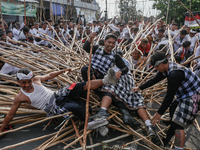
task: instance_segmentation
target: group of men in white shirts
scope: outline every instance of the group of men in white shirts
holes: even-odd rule
[[[57,35],[65,45],[69,44],[74,37],[74,33],[76,35],[74,39],[79,40],[87,39],[92,32],[100,33],[103,28],[104,28],[101,38],[104,39],[105,35],[111,32],[115,33],[119,37],[116,43],[116,47],[119,43],[126,42],[124,45],[129,45],[128,49],[133,43],[131,43],[136,36],[142,28],[146,28],[147,24],[141,23],[138,21],[134,22],[130,21],[126,24],[122,23],[124,22],[113,24],[114,23],[107,24],[107,22],[93,21],[88,21],[88,24],[85,26],[73,24],[72,22],[63,22],[60,24],[56,23],[53,27],[52,20],[44,21],[40,23],[34,22],[29,28],[25,27],[25,23],[20,24],[19,22],[10,25],[9,29],[6,33],[6,43],[16,44],[14,41],[22,40],[20,41],[26,41],[28,37],[33,37],[32,43],[42,46],[48,46],[49,42],[41,38],[47,38],[48,40],[57,39]],[[186,27],[180,31],[178,28],[178,24],[173,21],[170,26],[164,25],[162,21],[158,21],[156,25],[152,26],[149,31],[141,34],[136,41],[140,41],[142,38],[147,37],[150,45],[154,46],[154,44],[157,44],[155,50],[161,50],[161,46],[165,45],[169,43],[168,36],[168,27],[171,38],[173,38],[173,47],[174,53],[182,59],[181,63],[186,60],[185,56],[189,51],[192,55],[196,45],[197,46],[196,53],[200,50],[199,46],[199,42],[200,34],[195,30],[193,30],[188,27]],[[139,52],[137,59],[132,61],[138,63],[139,59],[141,60],[142,56]],[[185,41],[187,47],[183,47]],[[168,45],[165,49],[167,50],[169,47]],[[171,53],[168,49],[169,55]],[[151,26],[150,22],[148,25]],[[189,43],[189,47],[187,46]],[[190,43],[186,42],[189,41]]]

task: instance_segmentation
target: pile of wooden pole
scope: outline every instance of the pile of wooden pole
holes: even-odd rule
[[[43,47],[29,43],[16,42],[19,44],[25,45],[22,47],[1,42],[0,55],[0,60],[18,68],[26,67],[30,69],[34,72],[34,75],[43,75],[48,73],[66,68],[70,68],[72,69],[71,73],[62,74],[50,81],[43,82],[43,85],[55,91],[74,82],[81,82],[82,78],[80,70],[85,65],[89,63],[89,54],[85,52],[82,48],[83,45],[81,41],[76,41],[74,36],[71,43],[66,46],[61,42],[59,37],[59,42],[49,37],[41,38],[42,39],[50,42],[53,48]],[[63,148],[66,149],[70,147],[77,149],[82,149],[83,145],[83,130],[78,129],[84,126],[84,122],[80,121],[81,120],[74,122],[73,115],[70,111],[69,113],[66,113],[71,115],[69,120],[66,120],[59,130],[53,133],[25,141],[12,145],[7,146],[1,149],[9,149],[38,140],[49,137],[49,139],[35,149],[47,149],[57,144],[67,142],[68,144]],[[162,150],[159,146],[155,145],[147,135],[143,135],[140,131],[147,131],[144,122],[139,118],[135,117],[136,120],[141,123],[141,129],[135,130],[129,126],[124,124],[122,120],[122,116],[119,112],[117,107],[112,106],[108,109],[109,115],[109,120],[113,120],[116,123],[107,125],[110,128],[122,132],[121,136],[108,140],[102,141],[104,144],[118,140],[130,136],[134,137],[134,141],[125,144],[120,147],[123,148],[135,143],[149,149]],[[16,113],[22,115],[14,117],[10,124],[17,124],[28,123],[27,125],[1,133],[0,136],[26,128],[42,122],[66,115],[66,114],[59,115],[47,118],[46,113],[33,107],[28,104],[22,104]],[[20,89],[15,76],[0,74],[0,114],[7,114],[13,103],[14,96],[16,96]],[[154,103],[161,105],[163,100],[163,96],[167,89],[167,84],[165,79],[155,85],[142,91],[147,107],[147,112],[150,118],[158,110],[151,107]],[[149,69],[145,70],[150,60],[150,57],[156,47],[151,47],[150,53],[147,57],[147,61],[142,63],[135,69],[130,69],[132,70],[136,86],[140,85],[155,75],[155,71],[150,67]],[[89,104],[95,110],[94,113],[96,113],[100,107],[101,101],[93,92],[90,93]],[[165,131],[170,127],[162,124],[156,124],[157,132],[160,137],[166,137]],[[100,143],[93,143],[92,137],[90,134],[92,130],[86,132],[91,143],[91,145],[87,145],[87,149],[92,149],[102,144]],[[151,26],[138,32],[137,38],[141,37],[142,33],[145,33],[153,27]],[[136,39],[134,39],[130,47],[131,51],[137,50]],[[108,29],[105,26],[104,29],[95,40],[98,44],[99,39],[103,37],[103,33]],[[161,119],[166,121],[169,120],[169,111],[168,109]],[[127,51],[124,56],[129,59],[131,52]],[[3,116],[0,115],[0,127],[3,121]],[[79,141],[81,147],[77,147],[73,146]],[[189,63],[192,59],[191,57],[187,62]],[[70,143],[66,141],[72,140],[74,141]],[[122,49],[122,45],[117,48]],[[199,130],[199,126],[197,122],[197,127]],[[70,121],[72,125],[68,125]],[[154,24],[158,21],[158,19]],[[171,40],[169,44],[171,44]]]

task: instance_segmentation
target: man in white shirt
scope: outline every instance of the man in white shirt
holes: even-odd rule
[[[179,32],[178,25],[177,23],[173,22],[171,26],[171,32],[169,33],[173,36],[174,36]],[[174,35],[172,35],[172,34],[173,34]]]
[[[48,35],[48,31],[51,30],[52,30],[51,25],[47,22],[42,22],[42,28],[39,28],[39,32],[43,33],[44,34]],[[39,43],[43,45],[48,45],[48,42],[47,41],[43,41],[43,43]],[[44,37],[44,35],[40,34],[40,37]],[[47,28],[47,24],[49,27],[50,28]]]
[[[196,30],[190,30],[189,37],[188,38],[191,43],[191,46],[190,47],[194,50],[196,42],[197,44],[198,42],[198,38],[194,35],[196,35]]]
[[[158,36],[159,32],[158,30],[162,27],[163,22],[162,24],[162,21],[159,21],[153,31],[154,33],[153,37],[156,39],[157,39],[159,35]]]
[[[29,28],[28,27],[24,27],[20,33],[19,35],[19,39],[21,40],[24,39],[22,40],[26,39],[29,32]]]
[[[20,24],[21,23],[17,22],[12,26],[14,27],[12,33],[13,31],[13,35],[16,40],[20,39],[19,38],[20,30]]]
[[[174,52],[176,52],[182,45],[185,41],[189,41],[186,35],[187,35],[187,31],[185,30],[181,30],[179,35],[175,38],[174,43]]]
[[[13,36],[13,35],[12,31],[7,31],[6,34],[7,43],[16,44],[16,43],[11,41],[11,40],[16,41],[17,41]]]

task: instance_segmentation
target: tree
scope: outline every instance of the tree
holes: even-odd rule
[[[174,0],[170,0],[170,3],[168,17],[168,21],[166,22],[170,23],[173,20],[179,24],[183,24],[184,22],[184,17],[185,19],[184,13],[188,12],[187,11],[179,2]],[[159,18],[164,16],[165,17],[164,20],[166,19],[168,3],[169,0],[154,0],[154,3],[152,7],[154,9],[156,9],[161,11],[159,15],[157,17]],[[199,11],[200,1],[198,0],[191,0],[191,11]],[[181,0],[182,3],[189,9],[190,9],[190,0]]]
[[[119,4],[118,6],[120,10],[120,14],[121,18],[122,19],[126,22],[135,20],[137,14],[136,9],[136,0],[119,0]]]

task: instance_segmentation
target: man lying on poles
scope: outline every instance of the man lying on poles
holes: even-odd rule
[[[79,98],[85,89],[86,91],[88,87],[88,82],[74,83],[57,91],[53,91],[49,89],[42,85],[42,82],[52,79],[61,74],[66,72],[67,71],[71,71],[71,69],[66,69],[50,73],[46,75],[40,76],[34,76],[32,71],[27,68],[21,68],[17,73],[17,81],[21,87],[21,89],[19,93],[14,99],[13,105],[8,113],[5,118],[0,130],[0,132],[3,132],[5,127],[11,122],[22,102],[23,103],[27,103],[39,109],[44,110],[47,114],[52,115],[62,114],[67,112],[70,111],[75,115],[79,117],[80,119],[85,120],[85,102],[81,99]],[[95,80],[90,81],[90,88],[91,90],[96,89],[101,86],[105,84],[116,84],[117,82],[114,70],[110,69],[107,74],[103,79]]]

